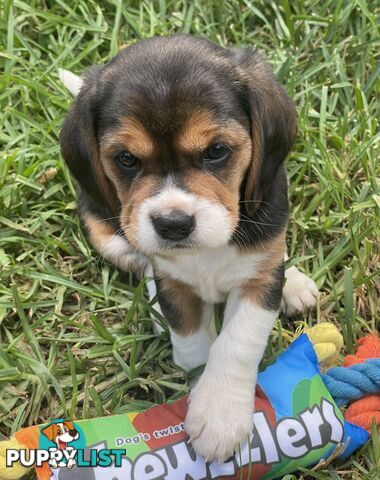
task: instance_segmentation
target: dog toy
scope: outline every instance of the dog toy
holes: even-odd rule
[[[192,450],[185,431],[183,421],[186,415],[187,399],[183,398],[173,403],[160,405],[139,413],[130,413],[101,418],[68,422],[60,419],[43,426],[33,426],[17,432],[11,440],[0,444],[0,480],[10,480],[20,478],[26,471],[27,467],[20,464],[23,452],[30,462],[36,464],[37,480],[107,480],[111,478],[119,480],[175,480],[179,478],[216,479],[273,479],[294,471],[302,466],[307,467],[331,456],[348,457],[352,452],[365,443],[370,435],[364,429],[346,421],[319,373],[318,359],[307,335],[301,334],[277,360],[259,375],[255,401],[254,430],[248,442],[224,463],[206,462]],[[341,345],[340,340],[331,341],[320,328],[307,332],[319,344],[317,351],[324,362],[336,356]],[[14,461],[11,466],[6,466],[5,462],[11,456]],[[333,343],[335,347],[323,348],[323,343]]]
[[[350,403],[344,414],[345,419],[371,432],[373,421],[380,425],[380,368],[379,364],[380,354],[380,337],[376,334],[371,334],[359,339],[356,355],[348,355],[344,358],[343,367],[336,367],[328,371],[322,377],[330,392],[338,404],[343,406]],[[324,322],[304,330],[312,342],[320,364],[326,366],[334,363],[343,344],[343,338],[338,329],[332,324]]]

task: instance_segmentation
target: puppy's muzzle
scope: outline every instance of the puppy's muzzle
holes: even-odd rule
[[[186,240],[195,228],[195,216],[189,215],[181,210],[174,210],[169,214],[151,216],[152,223],[157,234],[162,238],[166,240],[177,241]]]

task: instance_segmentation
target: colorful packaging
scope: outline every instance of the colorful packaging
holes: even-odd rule
[[[208,463],[193,451],[186,435],[183,422],[187,408],[187,398],[169,404],[159,405],[141,413],[133,413],[73,422],[55,421],[48,425],[23,429],[15,435],[17,440],[28,447],[29,461],[34,451],[36,462],[38,453],[48,452],[52,467],[45,463],[36,469],[39,480],[150,480],[273,479],[297,470],[300,466],[309,467],[330,456],[338,446],[346,445],[342,457],[347,457],[368,439],[368,432],[346,421],[321,379],[318,363],[313,347],[306,335],[301,335],[275,362],[259,375],[259,385],[256,393],[253,434],[249,441],[232,457],[223,463]]]

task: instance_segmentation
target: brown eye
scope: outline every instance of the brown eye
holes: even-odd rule
[[[206,162],[218,162],[226,160],[230,155],[231,151],[230,147],[224,144],[220,143],[216,143],[203,152],[203,161]]]
[[[203,152],[203,161],[206,162],[222,162],[227,159],[230,155],[231,151],[230,147],[228,145],[224,145],[224,143],[216,143]]]
[[[138,167],[139,165],[139,160],[133,155],[129,152],[127,151],[123,151],[115,155],[115,159],[120,166],[125,169],[134,169]]]

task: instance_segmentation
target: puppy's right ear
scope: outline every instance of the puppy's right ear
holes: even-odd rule
[[[61,152],[64,159],[83,190],[101,207],[105,207],[113,213],[117,212],[119,204],[115,191],[104,171],[99,158],[99,148],[97,136],[97,118],[101,101],[101,94],[97,81],[101,66],[95,66],[88,69],[79,88],[78,94],[71,109],[65,119],[60,135]]]

